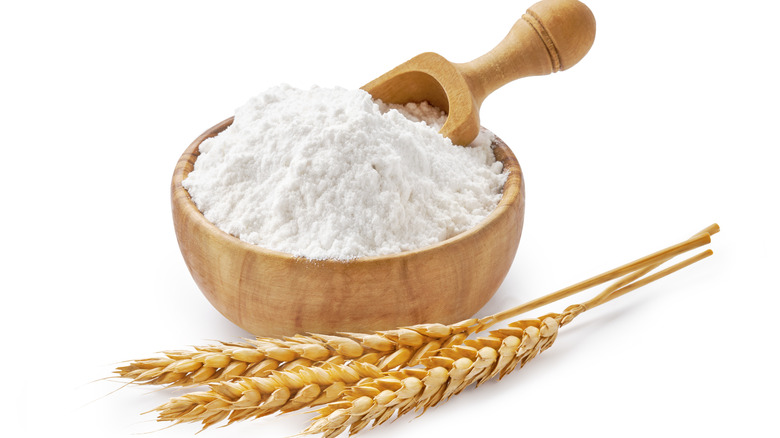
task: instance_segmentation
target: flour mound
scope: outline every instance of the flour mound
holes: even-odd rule
[[[361,90],[313,88],[306,91],[279,85],[255,97],[237,110],[233,124],[217,136],[203,141],[193,170],[182,184],[208,220],[224,231],[244,241],[266,248],[312,259],[347,259],[391,254],[425,247],[447,239],[475,226],[497,206],[506,177],[492,152],[490,135],[484,131],[470,148],[455,146],[437,132],[447,117],[440,110],[427,104],[385,105]]]

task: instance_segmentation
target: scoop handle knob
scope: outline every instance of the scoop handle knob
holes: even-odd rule
[[[509,82],[523,77],[545,75],[570,68],[582,59],[590,49],[595,38],[596,26],[594,15],[587,6],[576,0],[543,0],[530,7],[527,11],[513,26],[506,37],[488,53],[470,62],[456,65],[458,69],[465,78],[478,105],[492,92]]]

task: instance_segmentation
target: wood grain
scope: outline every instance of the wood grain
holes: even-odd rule
[[[193,168],[202,141],[219,133],[232,123],[231,118],[212,127],[196,139],[182,155],[174,171],[171,190],[173,219],[177,238],[183,257],[197,285],[210,302],[227,318],[255,335],[289,335],[308,332],[331,333],[338,331],[362,332],[428,322],[452,323],[470,317],[492,297],[508,272],[517,249],[522,230],[525,198],[522,172],[513,152],[499,139],[495,140],[495,154],[509,174],[499,205],[479,226],[428,248],[385,256],[356,259],[348,262],[331,260],[315,261],[265,249],[242,241],[220,230],[205,219],[181,184]]]
[[[513,26],[506,37],[491,51],[472,61],[460,64],[450,62],[442,56],[431,52],[420,54],[361,87],[374,97],[389,103],[402,103],[427,101],[448,112],[448,118],[440,133],[459,145],[468,145],[476,138],[480,127],[479,111],[483,101],[491,93],[507,83],[522,77],[544,75],[567,69],[579,62],[589,50],[595,38],[595,20],[589,8],[577,0],[544,0],[533,5]]]

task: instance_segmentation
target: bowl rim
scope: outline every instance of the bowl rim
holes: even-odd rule
[[[505,215],[512,214],[518,203],[524,208],[524,180],[521,168],[513,152],[500,138],[485,128],[493,137],[491,146],[497,159],[503,163],[503,172],[507,173],[507,178],[502,189],[502,196],[494,210],[474,227],[442,241],[421,248],[385,255],[361,257],[350,259],[312,259],[262,247],[242,240],[237,237],[222,230],[213,223],[208,221],[192,200],[188,191],[183,187],[182,182],[193,169],[194,164],[200,154],[199,145],[207,139],[216,136],[233,123],[232,116],[206,130],[191,143],[180,157],[174,170],[171,186],[171,199],[181,213],[188,216],[220,239],[263,258],[274,258],[287,261],[304,261],[326,267],[332,267],[348,265],[365,265],[417,256],[423,256],[440,251],[443,247],[474,238],[485,229]],[[504,157],[499,157],[499,152]]]

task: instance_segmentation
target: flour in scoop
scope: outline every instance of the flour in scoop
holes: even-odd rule
[[[482,132],[471,147],[456,146],[437,133],[447,116],[428,104],[388,105],[374,101],[369,94],[361,90],[314,88],[303,90],[278,85],[255,97],[237,110],[233,124],[217,136],[203,141],[193,170],[182,183],[207,220],[224,231],[244,241],[266,248],[312,259],[349,259],[390,254],[422,248],[440,242],[476,226],[497,206],[506,177],[501,162],[494,160],[490,133]]]

